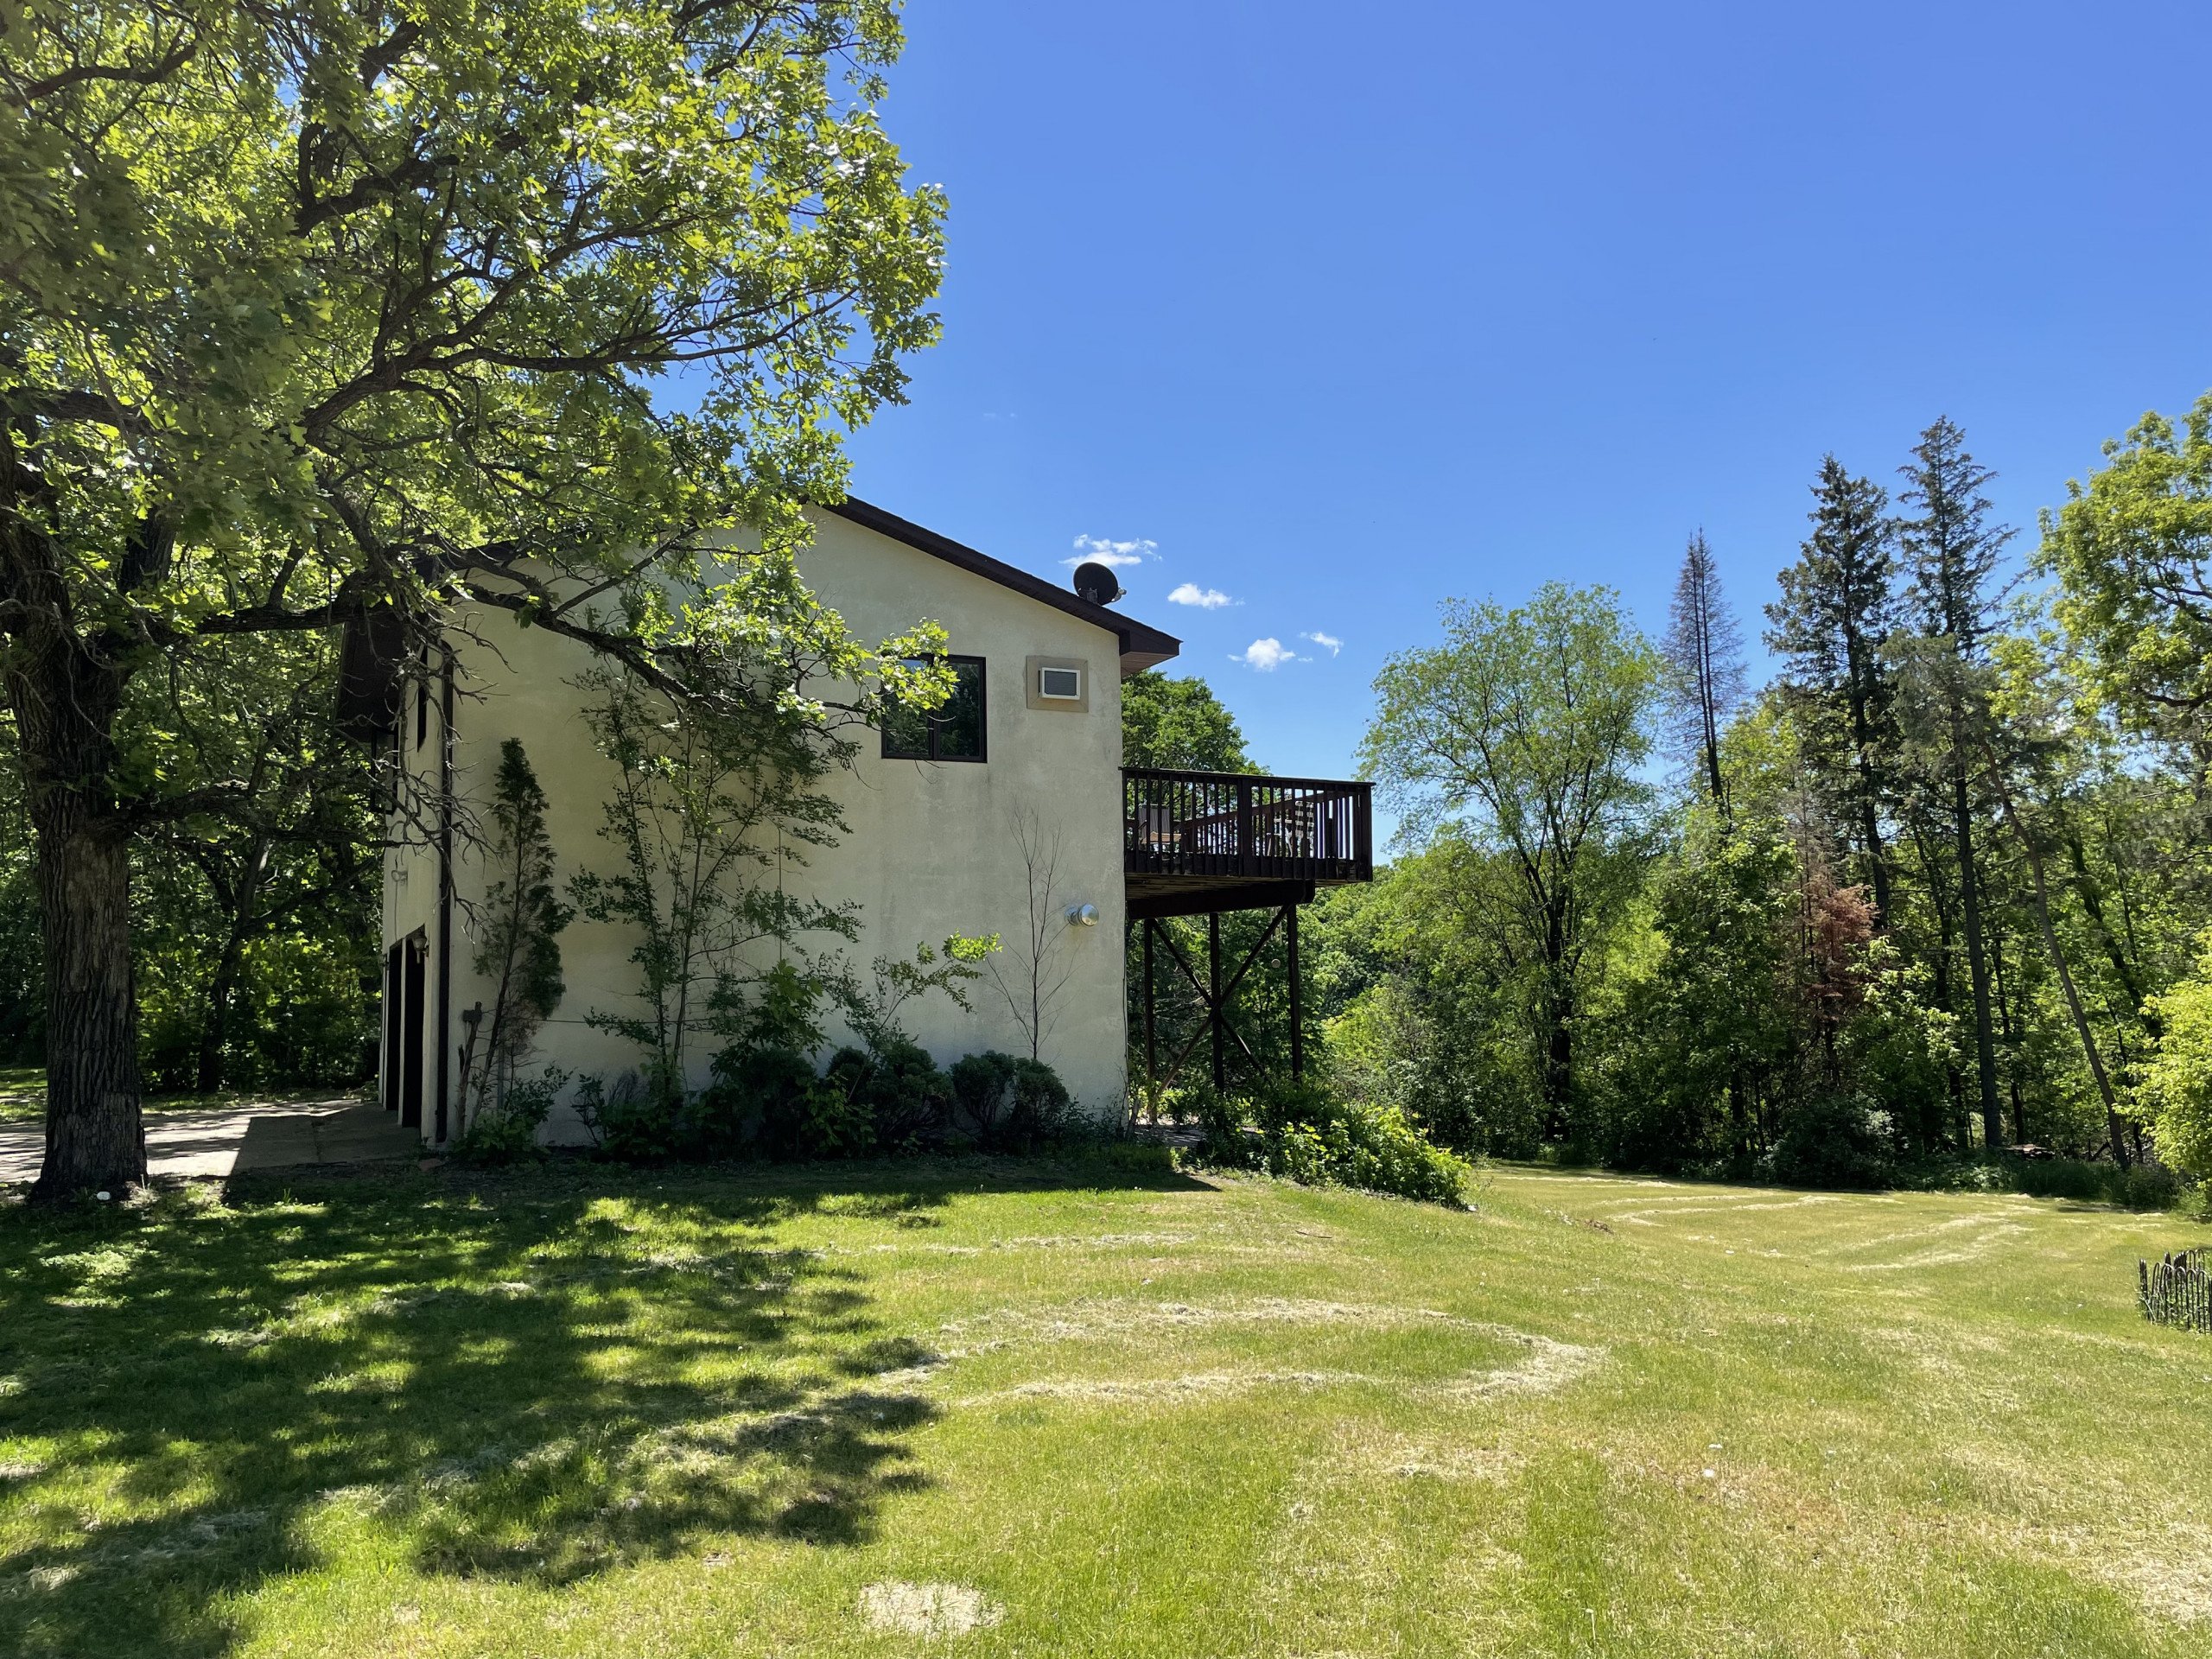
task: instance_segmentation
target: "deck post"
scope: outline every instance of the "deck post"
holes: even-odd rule
[[[1290,1030],[1291,1074],[1294,1084],[1302,1080],[1303,1059],[1302,1007],[1297,904],[1285,906]]]
[[[1210,988],[1208,1001],[1213,1084],[1217,1091],[1225,1091],[1226,1084],[1221,1001],[1220,937],[1220,912],[1215,911],[1208,913],[1209,972]]]
[[[1145,1091],[1148,1110],[1154,1123],[1159,1116],[1156,1048],[1155,985],[1154,968],[1154,931],[1156,923],[1148,916],[1142,921],[1143,1033],[1145,1065]]]

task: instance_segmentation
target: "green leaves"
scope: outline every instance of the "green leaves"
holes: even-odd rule
[[[1648,641],[1628,622],[1610,589],[1574,589],[1548,583],[1522,608],[1447,601],[1444,646],[1394,655],[1376,682],[1379,710],[1362,745],[1362,763],[1417,825],[1460,820],[1538,865],[1566,856],[1590,836],[1631,828],[1648,797],[1636,770],[1649,753],[1648,725],[1662,670]]]
[[[113,613],[105,573],[149,514],[176,527],[172,579],[129,600],[155,636],[262,601],[296,605],[362,578],[422,611],[494,576],[578,577],[632,597],[738,524],[779,549],[803,539],[802,501],[836,497],[842,480],[836,435],[903,391],[901,357],[935,339],[943,199],[912,189],[869,103],[900,42],[895,8],[881,0],[696,8],[656,0],[509,0],[393,15],[317,0],[242,10],[206,0],[162,0],[142,14],[42,8],[11,35],[0,82],[0,303],[11,346],[0,399],[34,416],[44,498],[33,509],[80,605]],[[496,582],[486,592],[519,605],[536,596]],[[614,629],[635,607],[601,608]]]
[[[1612,592],[1547,584],[1522,608],[1447,602],[1444,645],[1393,656],[1376,681],[1379,709],[1362,745],[1363,766],[1402,812],[1408,833],[1446,831],[1471,843],[1478,856],[1469,862],[1497,892],[1496,924],[1518,982],[1516,991],[1548,1107],[1562,1111],[1573,1090],[1573,1034],[1592,944],[1605,934],[1611,911],[1632,893],[1642,866],[1650,788],[1641,775],[1662,669],[1649,642],[1627,622]]]
[[[2086,649],[2078,666],[2135,731],[2182,736],[2201,729],[2203,710],[2212,701],[2212,392],[2200,398],[2178,428],[2166,417],[2150,413],[2120,442],[2105,445],[2106,466],[2083,484],[2069,481],[2066,504],[2043,516],[2037,568],[2058,580],[2057,614],[2067,630]]]
[[[1245,739],[1233,715],[1202,678],[1170,678],[1155,670],[1147,670],[1122,682],[1123,764],[1127,766],[1248,773],[1256,770],[1247,752]]]

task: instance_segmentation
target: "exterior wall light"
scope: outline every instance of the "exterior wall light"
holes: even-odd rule
[[[1099,919],[1099,912],[1096,904],[1084,903],[1070,906],[1065,912],[1069,924],[1075,926],[1090,927],[1096,925]]]

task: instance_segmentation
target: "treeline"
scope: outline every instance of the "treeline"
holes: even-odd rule
[[[1362,761],[1403,823],[1406,849],[1375,885],[1329,894],[1307,927],[1312,1001],[1340,1084],[1403,1109],[1446,1145],[1510,1156],[1552,1151],[1635,1167],[1863,1184],[2020,1147],[2075,1159],[2201,1170],[2212,1160],[2211,862],[2205,832],[2212,736],[2212,397],[2179,424],[2150,416],[2044,517],[2024,560],[1983,493],[1991,477],[1948,420],[1923,432],[1891,488],[1827,457],[1812,484],[1808,531],[1758,620],[1781,671],[1763,689],[1747,687],[1743,631],[1702,535],[1690,540],[1665,633],[1647,638],[1607,590],[1548,586],[1521,607],[1448,602],[1441,643],[1395,655],[1382,672]]]
[[[169,1094],[343,1084],[370,1076],[376,1064],[381,837],[370,755],[335,728],[336,638],[313,632],[249,641],[205,641],[129,684],[117,717],[118,748],[132,767],[132,969],[139,1006],[139,1064],[149,1090]],[[34,1066],[45,1062],[47,1006],[36,862],[11,715],[0,720],[0,1061]]]

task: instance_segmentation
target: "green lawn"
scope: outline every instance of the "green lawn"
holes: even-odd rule
[[[42,1118],[45,1108],[44,1069],[36,1067],[0,1067],[0,1124],[14,1121],[35,1121]]]
[[[2202,1655],[2212,1650],[2212,1340],[2145,1326],[2131,1302],[2135,1256],[2195,1238],[2190,1223],[2016,1198],[1842,1197],[1503,1171],[1469,1213],[1269,1183],[974,1165],[748,1176],[561,1168],[472,1185],[451,1173],[188,1193],[63,1220],[0,1208],[0,1654],[995,1655]]]
[[[241,1109],[283,1102],[328,1100],[358,1092],[342,1085],[314,1090],[285,1091],[220,1090],[213,1093],[152,1096],[143,1100],[143,1110],[146,1115]],[[45,1115],[45,1073],[41,1067],[0,1067],[0,1123],[39,1123]]]

